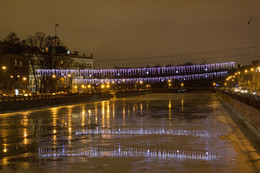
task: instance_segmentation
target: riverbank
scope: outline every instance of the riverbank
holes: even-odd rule
[[[228,105],[230,109],[231,109],[237,114],[238,118],[239,118],[244,122],[246,126],[254,131],[259,135],[260,133],[260,110],[257,109],[238,100],[220,91],[217,91],[216,93],[222,100],[224,102]]]
[[[149,94],[152,92],[148,91],[117,91],[119,92],[115,92],[115,97],[117,98],[121,98],[134,96],[143,95]]]
[[[13,111],[25,109],[37,108],[49,106],[57,106],[67,104],[73,104],[85,102],[93,102],[97,101],[108,100],[113,97],[119,98],[135,96],[148,94],[151,92],[145,91],[117,91],[119,92],[110,93],[106,92],[98,93],[83,93],[79,94],[57,95],[45,95],[26,97],[18,97],[6,99],[1,101],[0,104],[0,112]]]
[[[3,102],[0,103],[0,112],[7,111],[13,111],[17,110],[33,108],[49,106],[55,106],[65,104],[71,104],[83,102],[90,102],[110,99],[113,96],[108,93],[94,93],[74,94],[63,95],[49,96],[44,96],[30,97],[22,99],[15,99]]]

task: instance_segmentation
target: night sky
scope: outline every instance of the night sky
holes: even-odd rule
[[[202,52],[214,51],[217,55],[223,50],[241,51],[252,53],[252,51],[256,58],[260,51],[260,0],[91,0],[0,0],[0,40],[2,40],[11,32],[16,32],[21,39],[25,39],[27,36],[39,31],[54,35],[54,28],[55,22],[61,26],[58,29],[58,35],[66,46],[73,51],[76,50],[81,54],[89,55],[93,53],[96,63],[100,63],[100,66],[111,65],[116,62],[128,63],[133,66],[137,64],[146,64],[150,61],[154,61],[166,56],[162,60],[167,61],[174,55],[179,55],[190,54],[190,58],[183,59],[187,61],[194,59],[194,54],[198,55]],[[246,60],[244,56],[237,59],[240,63],[248,63],[250,59]],[[225,52],[223,56],[229,56]],[[198,60],[201,56],[196,57]]]

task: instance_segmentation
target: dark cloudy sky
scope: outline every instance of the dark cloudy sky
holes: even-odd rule
[[[80,54],[86,53],[87,55],[93,53],[97,63],[110,64],[124,58],[123,62],[146,63],[147,59],[142,61],[142,57],[153,57],[156,59],[161,56],[171,57],[171,55],[214,51],[217,55],[220,50],[235,50],[242,49],[248,51],[248,46],[259,52],[260,34],[260,0],[43,0],[0,0],[0,40],[4,39],[9,32],[16,32],[23,40],[29,35],[39,31],[49,34],[54,34],[54,26],[55,22],[59,24],[58,35],[66,46],[72,50],[78,50]],[[249,25],[248,20],[252,17],[253,19]]]

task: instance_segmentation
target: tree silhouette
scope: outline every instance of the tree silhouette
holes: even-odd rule
[[[34,77],[36,90],[40,92],[47,92],[45,91],[54,92],[55,90],[55,85],[57,81],[56,81],[49,76],[37,76],[36,74],[36,70],[39,69],[57,69],[70,67],[69,66],[71,62],[70,59],[67,55],[67,51],[66,47],[59,44],[55,41],[60,40],[56,37],[52,37],[42,32],[38,32],[33,35],[31,35],[27,38],[26,43],[27,52],[29,57],[29,62],[31,66],[32,73]]]

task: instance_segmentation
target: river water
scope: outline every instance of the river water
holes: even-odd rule
[[[0,172],[119,172],[258,172],[260,157],[254,148],[229,116],[230,112],[222,105],[214,93],[203,93],[163,94],[154,94],[118,99],[114,98],[104,101],[64,106],[37,109],[18,112],[0,114]]]

